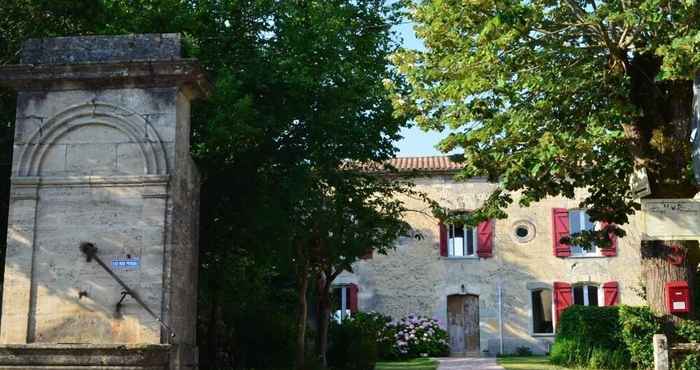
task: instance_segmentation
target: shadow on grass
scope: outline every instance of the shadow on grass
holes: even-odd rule
[[[530,356],[526,357],[501,357],[497,359],[498,364],[505,368],[507,370],[565,370],[569,368],[556,366],[549,363],[548,357],[544,356]]]
[[[414,360],[405,361],[389,362],[380,362],[375,365],[375,370],[397,370],[401,369],[416,370],[433,370],[437,369],[437,361],[429,359],[416,359]]]

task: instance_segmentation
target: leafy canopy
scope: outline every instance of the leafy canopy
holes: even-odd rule
[[[582,204],[595,220],[607,220],[623,225],[638,206],[629,192],[628,178],[635,168],[646,167],[656,196],[686,197],[695,192],[690,166],[690,119],[693,76],[700,60],[700,9],[695,1],[625,0],[434,0],[407,2],[408,16],[425,45],[425,51],[403,50],[393,55],[393,63],[411,86],[409,92],[400,92],[388,81],[396,113],[412,119],[424,129],[456,129],[438,145],[445,152],[460,148],[465,152],[457,158],[466,164],[459,177],[487,176],[501,185],[484,207],[480,215],[503,215],[499,209],[513,201],[509,194],[520,190],[522,206],[549,196],[561,195],[572,198],[579,187],[589,192]]]

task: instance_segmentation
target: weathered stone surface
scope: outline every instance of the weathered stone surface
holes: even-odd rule
[[[189,100],[206,84],[195,61],[179,59],[180,45],[178,35],[134,35],[119,37],[89,37],[31,40],[26,44],[22,61],[31,65],[0,67],[0,82],[19,88],[14,152],[11,206],[0,334],[0,368],[117,368],[121,369],[190,368],[196,365],[195,325],[196,321],[197,232],[199,179],[189,153]],[[85,241],[97,246],[97,255],[171,330],[166,329],[132,296],[126,296],[117,309],[124,288],[94,260],[89,261],[78,246]],[[168,344],[154,347],[120,347],[113,344]],[[72,348],[59,343],[76,343]]]
[[[643,236],[644,240],[696,240],[700,234],[700,199],[642,199],[642,214],[645,232]]]
[[[167,368],[169,345],[86,345],[54,344],[50,345],[34,344],[27,345],[5,345],[0,348],[0,369],[15,368],[20,366],[25,369],[67,367],[74,368],[78,366],[82,369],[89,366],[102,369],[116,367],[123,370],[125,366],[140,369],[146,368],[161,369]]]
[[[552,208],[577,208],[584,194],[579,192],[576,199],[548,198],[525,209],[517,205],[519,195],[515,195],[515,204],[506,209],[509,218],[496,221],[493,258],[477,258],[450,259],[439,256],[438,220],[421,213],[413,212],[407,213],[406,220],[423,238],[400,238],[397,248],[386,256],[375,254],[373,259],[359,262],[353,266],[354,274],[344,273],[336,280],[337,284],[354,283],[359,286],[359,310],[381,312],[397,318],[413,313],[435,317],[445,324],[447,316],[447,296],[454,294],[473,294],[479,296],[481,351],[486,355],[496,355],[500,349],[500,329],[498,319],[498,285],[502,290],[502,312],[504,353],[514,353],[517,347],[527,346],[537,353],[547,353],[554,335],[534,335],[532,329],[530,288],[551,285],[556,281],[575,283],[589,282],[598,285],[611,281],[619,282],[620,303],[633,305],[644,303],[634,290],[639,284],[640,266],[641,215],[636,215],[624,228],[629,235],[619,241],[616,257],[557,258],[553,255]],[[449,175],[415,179],[416,190],[424,192],[449,210],[468,210],[478,208],[487,198],[496,185],[479,179],[456,183]],[[530,242],[519,243],[513,235],[515,227],[521,220],[534,224],[536,235]],[[427,209],[427,205],[413,198],[405,198],[408,209]]]
[[[41,39],[29,39],[23,45],[21,57],[21,64],[69,64],[89,62],[118,62],[140,60],[162,60],[179,59],[181,54],[180,34],[137,34],[133,35],[113,36],[98,36],[64,37]]]

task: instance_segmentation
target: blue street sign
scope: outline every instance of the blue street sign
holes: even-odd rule
[[[112,260],[112,267],[115,269],[123,269],[138,268],[140,267],[140,263],[139,259],[120,259],[118,260]]]

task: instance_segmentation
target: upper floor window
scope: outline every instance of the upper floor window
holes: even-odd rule
[[[476,228],[467,226],[463,224],[448,224],[448,257],[476,257],[478,238]]]
[[[596,229],[595,223],[591,221],[586,211],[579,209],[569,210],[569,217],[570,233],[573,234],[579,233],[583,231],[592,231]],[[579,245],[571,245],[571,256],[577,256],[581,257],[590,256],[599,256],[598,249],[594,244],[587,249]]]
[[[552,224],[553,228],[552,233],[554,255],[558,257],[611,257],[617,255],[617,237],[611,232],[611,245],[605,248],[594,245],[584,249],[582,245],[569,245],[565,240],[574,234],[578,234],[584,231],[590,231],[602,229],[605,223],[601,222],[592,222],[585,209],[577,209],[555,208],[552,211]]]
[[[598,298],[599,290],[597,286],[588,284],[582,284],[578,285],[573,285],[573,304],[589,306],[599,306],[599,300]]]
[[[458,258],[463,257],[476,258],[489,258],[493,256],[493,251],[495,222],[491,219],[478,223],[476,227],[470,227],[459,221],[445,224],[441,220],[438,224],[439,230],[439,242],[440,256]]]

